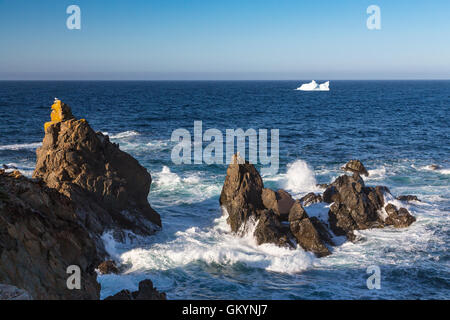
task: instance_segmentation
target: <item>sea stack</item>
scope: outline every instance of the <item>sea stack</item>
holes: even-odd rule
[[[37,162],[33,177],[44,181],[46,185],[57,190],[72,200],[76,205],[76,212],[82,222],[97,241],[99,247],[103,247],[100,237],[105,231],[112,231],[118,239],[122,241],[125,229],[139,235],[151,235],[161,227],[161,220],[159,215],[150,205],[147,198],[150,190],[151,181],[151,174],[130,155],[120,150],[117,144],[111,143],[108,136],[93,130],[85,119],[77,120],[72,114],[70,107],[57,99],[52,107],[51,122],[47,122],[44,127],[45,133],[42,146],[37,149]]]

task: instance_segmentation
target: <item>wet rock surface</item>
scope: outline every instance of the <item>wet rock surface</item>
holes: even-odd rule
[[[123,290],[119,292],[112,296],[105,298],[105,300],[166,300],[166,293],[160,293],[157,289],[153,287],[153,284],[151,280],[147,279],[140,282],[139,284],[139,288],[137,291],[131,292],[128,290]]]
[[[112,260],[108,260],[103,262],[97,268],[101,274],[119,274],[120,272],[116,265],[116,263]]]
[[[227,211],[229,215],[227,221],[233,232],[243,235],[248,230],[247,225],[256,222],[256,227],[253,234],[258,244],[271,243],[284,247],[296,248],[291,239],[295,239],[305,250],[313,252],[319,256],[324,256],[330,253],[320,237],[321,235],[310,220],[299,201],[295,201],[290,194],[283,190],[274,191],[264,188],[263,182],[257,170],[253,165],[247,162],[243,164],[233,163],[229,165],[220,199],[220,203]],[[290,225],[283,225],[282,221],[288,221]]]
[[[351,160],[345,166],[344,170],[352,172],[351,176],[345,174],[337,178],[333,183],[329,184],[323,194],[309,193],[299,200],[294,200],[291,195],[284,190],[275,191],[264,187],[263,182],[258,172],[253,165],[247,162],[243,164],[231,163],[228,169],[220,200],[221,205],[226,209],[229,215],[228,221],[233,232],[239,231],[240,236],[247,231],[246,225],[250,222],[257,222],[254,234],[258,244],[271,243],[284,247],[295,247],[293,240],[305,250],[312,252],[321,257],[331,254],[330,247],[334,245],[332,233],[337,236],[346,236],[348,240],[353,241],[357,238],[352,231],[373,228],[381,228],[386,226],[401,227],[407,227],[416,220],[405,208],[397,209],[391,205],[386,206],[387,218],[382,212],[385,207],[384,194],[391,194],[386,186],[367,187],[359,174],[369,175],[366,169],[359,160]],[[331,204],[328,214],[328,221],[322,221],[317,217],[309,217],[304,208],[318,202],[323,202]]]

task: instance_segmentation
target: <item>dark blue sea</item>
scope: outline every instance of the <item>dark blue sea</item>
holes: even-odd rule
[[[35,151],[44,137],[43,124],[50,119],[50,107],[55,97],[70,105],[75,116],[87,119],[94,129],[105,133],[125,151],[137,158],[151,173],[153,179],[149,201],[162,216],[163,228],[156,236],[131,240],[124,244],[115,242],[107,232],[103,237],[110,253],[127,267],[125,274],[99,276],[103,298],[125,288],[136,289],[139,281],[149,277],[171,299],[450,299],[450,81],[330,81],[330,92],[309,92],[293,90],[306,81],[166,81],[162,82],[0,82],[0,163],[19,170],[31,177],[36,160]],[[257,246],[251,236],[239,238],[231,234],[219,205],[219,197],[226,172],[226,164],[175,165],[171,159],[171,152],[176,143],[170,140],[174,129],[184,128],[193,134],[194,121],[202,120],[203,130],[218,129],[225,134],[226,129],[279,129],[279,172],[263,176],[265,186],[275,189],[284,188],[297,198],[311,191],[322,192],[316,183],[329,183],[341,174],[340,167],[350,159],[360,159],[371,173],[365,180],[367,185],[387,185],[394,195],[409,194],[417,195],[422,201],[405,203],[392,199],[386,201],[406,207],[418,220],[407,229],[389,228],[357,232],[360,239],[357,243],[341,242],[328,257],[318,259],[301,249],[290,250],[268,245]],[[368,267],[374,265],[381,269],[381,289],[368,290],[366,283]],[[326,219],[328,207],[322,203],[306,207],[308,214]]]

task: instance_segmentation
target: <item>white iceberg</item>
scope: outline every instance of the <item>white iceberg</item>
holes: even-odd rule
[[[319,84],[315,81],[313,80],[309,83],[302,84],[299,88],[295,89],[297,90],[306,91],[329,91],[329,81],[327,81],[321,84]]]

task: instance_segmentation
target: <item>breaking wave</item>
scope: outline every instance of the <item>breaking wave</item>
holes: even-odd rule
[[[136,131],[132,130],[131,131],[127,131],[118,133],[110,136],[111,139],[120,139],[127,138],[140,135],[140,133]]]
[[[0,150],[16,150],[35,149],[41,146],[43,144],[39,142],[37,142],[35,143],[16,144],[8,145],[2,145],[0,146]]]

